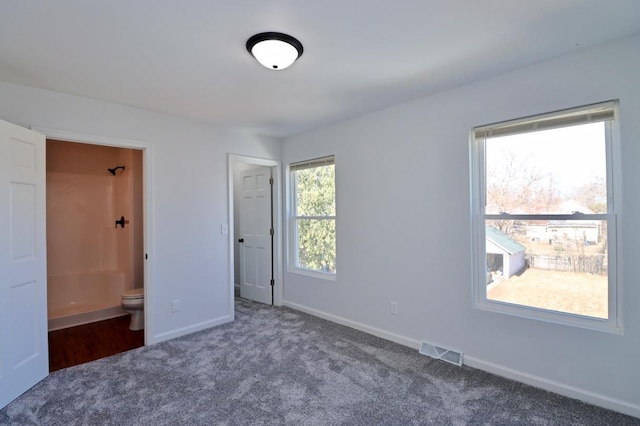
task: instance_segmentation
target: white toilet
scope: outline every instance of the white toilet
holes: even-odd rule
[[[123,293],[121,299],[121,306],[126,312],[131,314],[131,320],[129,330],[136,331],[144,329],[144,288],[137,288],[135,289],[128,290]]]

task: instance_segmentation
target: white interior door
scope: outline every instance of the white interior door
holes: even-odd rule
[[[45,137],[40,134],[0,120],[0,409],[48,375],[47,297],[46,292],[45,168]]]
[[[239,231],[240,261],[240,288],[242,297],[263,303],[272,304],[272,237],[270,232],[272,227],[271,176],[271,168],[265,166],[243,171],[241,178],[241,194]]]

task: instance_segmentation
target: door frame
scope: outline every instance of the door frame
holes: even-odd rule
[[[104,146],[142,150],[143,174],[143,215],[144,219],[143,230],[143,240],[145,257],[144,264],[144,288],[145,292],[144,303],[144,319],[145,323],[144,334],[145,346],[155,343],[153,338],[155,327],[152,312],[153,308],[154,292],[153,267],[149,260],[153,259],[154,246],[152,233],[153,227],[152,176],[152,149],[149,144],[136,140],[118,138],[51,128],[32,126],[31,130],[44,134],[46,139],[53,139],[62,141]]]
[[[274,235],[272,255],[274,270],[274,281],[273,304],[281,307],[283,299],[282,249],[284,229],[282,225],[282,187],[280,183],[281,171],[281,162],[276,160],[232,154],[228,154],[228,203],[229,233],[228,237],[229,250],[229,263],[228,268],[229,274],[229,303],[230,311],[234,317],[235,308],[234,301],[235,273],[234,244],[235,240],[234,231],[234,173],[236,163],[243,163],[258,166],[266,166],[271,167],[273,171],[272,175],[274,182],[272,189],[272,209],[273,227],[275,231]]]

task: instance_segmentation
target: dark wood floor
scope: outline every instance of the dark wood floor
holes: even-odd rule
[[[144,345],[144,330],[136,331],[129,331],[130,315],[127,315],[111,319],[78,326],[49,332],[49,363],[50,371],[55,371],[64,368],[98,359],[136,348]]]

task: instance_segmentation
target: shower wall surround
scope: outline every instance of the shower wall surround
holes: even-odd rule
[[[124,314],[120,307],[120,296],[124,290],[143,286],[142,219],[142,151],[136,150],[78,143],[47,140],[47,235],[48,307],[49,329],[62,328]],[[124,227],[116,226],[114,222],[124,215],[128,222]],[[107,170],[123,164],[127,167],[116,170],[115,175]]]

